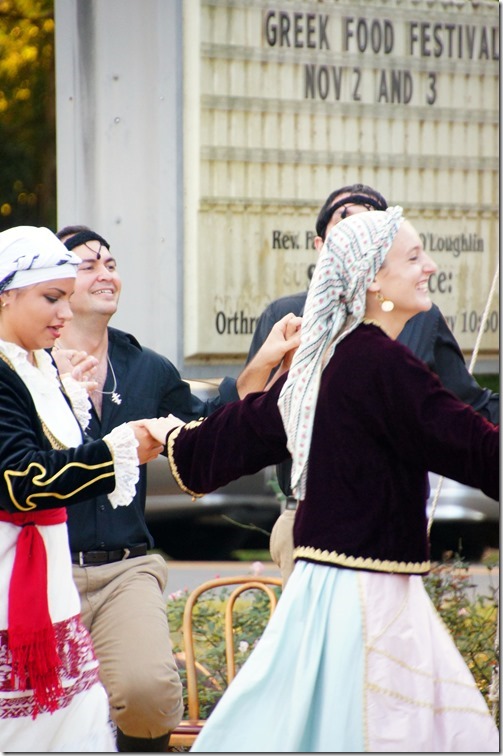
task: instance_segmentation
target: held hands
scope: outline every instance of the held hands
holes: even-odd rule
[[[281,373],[289,369],[296,351],[300,344],[301,335],[302,317],[296,316],[291,313],[284,327],[284,348],[285,350],[281,367]]]
[[[98,362],[96,357],[87,354],[87,352],[70,349],[63,349],[55,347],[51,353],[56,364],[61,378],[68,374],[75,380],[83,384],[89,394],[99,386],[94,377],[96,373]]]
[[[167,417],[149,419],[144,419],[136,421],[131,421],[127,424],[133,431],[138,442],[137,452],[139,464],[143,464],[151,461],[156,458],[164,449],[168,432],[179,426],[184,425],[183,421],[171,414]]]
[[[161,453],[164,447],[164,440],[162,443],[153,436],[145,426],[145,423],[150,421],[141,420],[128,422],[127,425],[132,429],[138,443],[137,452],[139,464],[143,464],[153,460]]]
[[[289,368],[294,354],[300,343],[300,330],[302,319],[290,313],[274,324],[267,338],[252,359],[245,367],[237,379],[236,386],[240,399],[244,398],[248,393],[268,389],[273,382]]]
[[[141,421],[144,426],[152,436],[155,439],[164,446],[166,442],[166,437],[169,432],[174,429],[185,424],[182,420],[171,414],[166,417],[163,417],[145,420]]]
[[[300,343],[300,338],[302,318],[290,313],[274,324],[267,338],[262,345],[260,352],[265,360],[274,366],[282,363],[282,367],[287,364],[286,370],[290,365],[294,354]]]
[[[273,379],[267,384],[266,388],[268,388],[282,375],[290,368],[295,353],[300,343],[302,318],[289,313],[274,325],[260,350],[265,350],[265,356],[271,355],[274,360],[274,366],[279,365],[278,369],[275,373]]]

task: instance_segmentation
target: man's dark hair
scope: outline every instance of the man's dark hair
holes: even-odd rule
[[[327,227],[335,211],[340,207],[346,204],[359,204],[377,210],[386,210],[388,206],[387,202],[383,196],[376,190],[369,186],[362,184],[353,184],[338,189],[332,192],[327,198],[318,215],[316,222],[316,232],[324,241]],[[341,194],[350,194],[350,197],[345,197],[338,202],[337,199]]]
[[[107,250],[110,250],[110,245],[102,236],[95,232],[87,226],[83,225],[75,225],[71,226],[66,226],[59,230],[55,235],[64,243],[68,250],[72,250],[77,246],[85,244],[89,241],[98,241],[100,245],[106,247]],[[100,259],[100,251],[97,254],[97,259]]]
[[[72,236],[78,233],[85,231],[92,231],[89,227],[85,225],[70,225],[62,228],[56,234],[57,238],[61,240],[66,237]]]

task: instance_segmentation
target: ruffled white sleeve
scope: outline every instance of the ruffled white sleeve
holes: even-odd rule
[[[139,463],[136,449],[139,445],[132,429],[125,423],[115,428],[102,439],[110,446],[114,462],[116,485],[115,490],[107,495],[112,507],[125,506],[130,504],[136,492],[136,485],[139,479]]]
[[[84,430],[88,427],[91,417],[91,402],[87,391],[82,382],[75,380],[69,372],[60,376],[61,381],[64,387],[65,391],[71,402],[73,410],[82,429]]]

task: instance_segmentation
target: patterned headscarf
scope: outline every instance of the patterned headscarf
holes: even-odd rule
[[[287,436],[288,447],[293,459],[291,485],[295,496],[300,500],[304,499],[313,424],[321,375],[323,370],[333,355],[337,344],[360,324],[365,314],[367,289],[374,280],[403,220],[402,207],[396,206],[383,211],[360,213],[346,218],[331,229],[318,259],[308,292],[303,319],[300,345],[293,359],[288,377],[282,389],[278,402]]]
[[[78,265],[83,261],[76,254],[66,249],[63,243],[46,227],[17,226],[0,233],[0,292],[15,288],[19,288],[49,280],[75,277]]]

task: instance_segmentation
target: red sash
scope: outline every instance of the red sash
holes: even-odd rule
[[[58,707],[58,699],[62,692],[59,674],[62,665],[58,655],[55,633],[49,612],[47,578],[47,557],[44,542],[36,525],[60,524],[67,520],[66,507],[33,512],[10,513],[0,510],[0,521],[9,522],[21,528],[17,542],[13,568],[10,580],[8,602],[8,647],[11,655],[12,665],[11,682],[20,691],[34,689],[34,704],[33,719],[42,708],[54,712]]]

